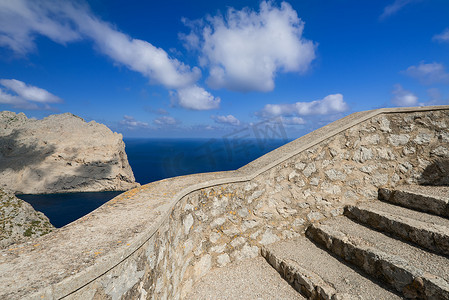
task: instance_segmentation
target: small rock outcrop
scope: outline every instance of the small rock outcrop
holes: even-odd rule
[[[47,217],[42,213],[34,210],[32,206],[26,202],[16,197],[11,193],[6,192],[0,189],[0,249],[7,247],[12,244],[24,242],[51,232],[54,228]]]
[[[18,193],[36,194],[44,193],[92,191],[126,190],[139,186],[136,182],[125,152],[125,145],[120,134],[113,132],[104,125],[92,121],[87,123],[81,118],[69,113],[49,116],[41,120],[29,119],[22,113],[17,114],[13,112],[3,111],[0,115],[0,188]]]

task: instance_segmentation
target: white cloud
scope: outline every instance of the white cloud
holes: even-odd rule
[[[218,108],[221,101],[220,97],[215,97],[211,94],[202,88],[195,85],[187,88],[178,89],[176,93],[172,93],[172,100],[179,105],[187,109],[198,110],[207,110],[214,109]]]
[[[283,124],[288,125],[301,125],[306,124],[306,122],[303,118],[299,117],[281,117],[281,120]]]
[[[326,115],[340,113],[348,110],[350,108],[347,104],[343,99],[343,94],[331,94],[322,99],[309,102],[298,102],[291,104],[267,104],[259,114],[264,117],[281,116],[297,116],[320,115]],[[297,121],[300,122],[299,118]]]
[[[446,73],[445,69],[443,65],[439,63],[429,63],[427,64],[422,62],[417,66],[410,66],[405,72],[405,74],[417,79],[422,83],[427,84],[442,82],[449,82],[449,73]]]
[[[17,108],[28,109],[39,109],[39,107],[34,103],[30,103],[16,95],[13,95],[7,92],[0,88],[0,104],[5,104],[10,105]]]
[[[80,34],[74,29],[72,24],[62,15],[53,13],[52,7],[56,8],[61,5],[54,1],[47,1],[47,3],[40,1],[15,0],[13,1],[0,1],[0,46],[5,46],[20,54],[24,54],[35,49],[34,40],[37,35],[43,35],[58,43],[64,44],[68,42],[80,39]]]
[[[416,96],[411,92],[407,90],[404,90],[400,84],[396,84],[394,87],[393,94],[392,103],[397,106],[414,106],[418,105],[418,97]]]
[[[20,97],[24,99],[29,101],[33,101],[43,103],[59,103],[63,101],[60,98],[54,95],[43,89],[30,85],[28,85],[21,81],[14,79],[1,79],[0,84],[14,92]]]
[[[49,110],[53,109],[47,103],[59,103],[63,101],[60,98],[43,89],[39,88],[35,86],[29,85],[21,81],[14,79],[0,79],[0,85],[4,87],[0,89],[0,103],[4,104],[8,104],[13,106],[17,108],[35,110]]]
[[[5,104],[14,104],[18,101],[19,97],[17,96],[12,95],[5,92],[1,89],[0,90],[0,103]]]
[[[342,94],[331,94],[320,100],[316,100],[311,102],[297,102],[295,105],[297,111],[299,115],[324,115],[344,112],[348,109],[348,105],[344,102]]]
[[[74,10],[70,15],[77,23],[81,32],[86,36],[90,37],[94,41],[97,48],[103,53],[107,55],[115,61],[126,66],[130,69],[138,72],[149,78],[152,83],[161,84],[166,87],[172,89],[183,88],[192,85],[198,80],[201,75],[200,71],[197,67],[191,68],[174,58],[170,58],[164,50],[156,47],[145,41],[131,38],[127,35],[116,30],[110,24],[103,22],[88,14]]]
[[[449,42],[449,28],[446,28],[442,33],[438,34],[433,37],[433,40],[441,42]]]
[[[162,85],[168,89],[173,89],[187,97],[186,93],[181,91],[188,89],[199,88],[195,84],[201,76],[201,72],[199,68],[186,65],[178,60],[169,56],[166,51],[145,41],[133,38],[119,31],[112,25],[99,19],[91,13],[87,6],[71,1],[60,1],[50,0],[44,1],[17,0],[13,1],[0,1],[0,46],[8,47],[17,53],[24,54],[35,49],[34,38],[38,35],[43,35],[58,43],[65,43],[82,39],[88,39],[92,40],[97,50],[112,59],[115,63],[123,65],[132,70],[140,73],[149,79],[150,83]],[[194,102],[198,99],[183,99],[188,102]]]
[[[179,123],[176,119],[170,116],[163,116],[158,118],[153,121],[156,125],[167,126],[167,125],[171,126],[175,125]]]
[[[380,19],[384,19],[394,14],[403,8],[407,5],[411,3],[418,1],[416,0],[395,0],[392,4],[388,5],[385,7],[383,12],[380,17]]]
[[[235,126],[239,126],[241,123],[235,116],[231,115],[223,116],[225,115],[219,115],[210,117],[217,123],[226,124]]]
[[[237,10],[230,8],[225,18],[220,15],[195,22],[185,22],[192,30],[190,34],[182,36],[188,48],[195,49],[200,52],[200,63],[209,68],[209,77],[207,81],[212,88],[225,88],[237,91],[271,91],[274,87],[274,79],[278,72],[306,72],[315,56],[315,45],[302,37],[304,24],[289,4],[283,1],[279,7],[272,6],[272,2],[263,1],[260,5],[260,11],[256,12],[248,8]]]
[[[132,130],[135,129],[144,128],[148,128],[149,126],[149,124],[145,122],[137,121],[133,116],[125,115],[124,114],[123,121],[122,119],[119,123],[127,128]]]

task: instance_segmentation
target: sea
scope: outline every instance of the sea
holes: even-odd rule
[[[133,171],[136,181],[143,185],[144,184],[163,179],[178,176],[197,173],[234,170],[239,168],[259,157],[289,142],[288,138],[272,138],[268,139],[254,138],[241,138],[175,139],[137,138],[128,138],[124,140],[129,163]],[[84,192],[82,193],[68,193],[37,195],[28,194],[16,196],[31,204],[33,208],[44,213],[55,227],[62,227],[89,213],[121,193],[122,192]]]

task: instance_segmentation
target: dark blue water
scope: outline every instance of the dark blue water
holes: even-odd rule
[[[190,174],[217,171],[225,171],[237,169],[257,158],[285,144],[289,140],[277,139],[264,140],[254,139],[240,139],[236,140],[224,139],[125,139],[128,160],[133,170],[137,182],[143,184],[171,177]]]
[[[63,193],[57,194],[35,195],[27,194],[21,195],[17,195],[17,197],[30,203],[33,207],[35,209],[44,213],[55,227],[61,227],[72,222],[96,209],[109,200],[120,194],[122,192],[83,192],[81,193]]]
[[[143,184],[171,177],[196,173],[233,170],[238,168],[288,142],[286,139],[236,139],[223,138],[219,139],[125,139],[126,149],[128,160],[132,168],[137,182]],[[98,192],[96,193],[73,193],[38,195],[19,195],[18,197],[30,203],[35,209],[44,213],[55,227],[61,227],[87,214],[121,193],[119,192]]]

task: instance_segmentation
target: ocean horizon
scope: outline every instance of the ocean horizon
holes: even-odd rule
[[[144,184],[172,177],[198,173],[235,170],[265,154],[291,141],[286,139],[276,139],[262,140],[255,138],[232,140],[212,138],[124,138],[127,156],[137,182]]]
[[[152,182],[172,177],[198,173],[235,170],[245,165],[263,155],[291,141],[287,139],[236,138],[232,139],[220,138],[124,138],[128,160],[137,182],[143,185]],[[62,227],[89,213],[121,193],[122,192],[83,192],[79,193],[65,193],[36,195],[30,194],[16,196],[31,204],[33,208],[44,213],[55,227]]]

